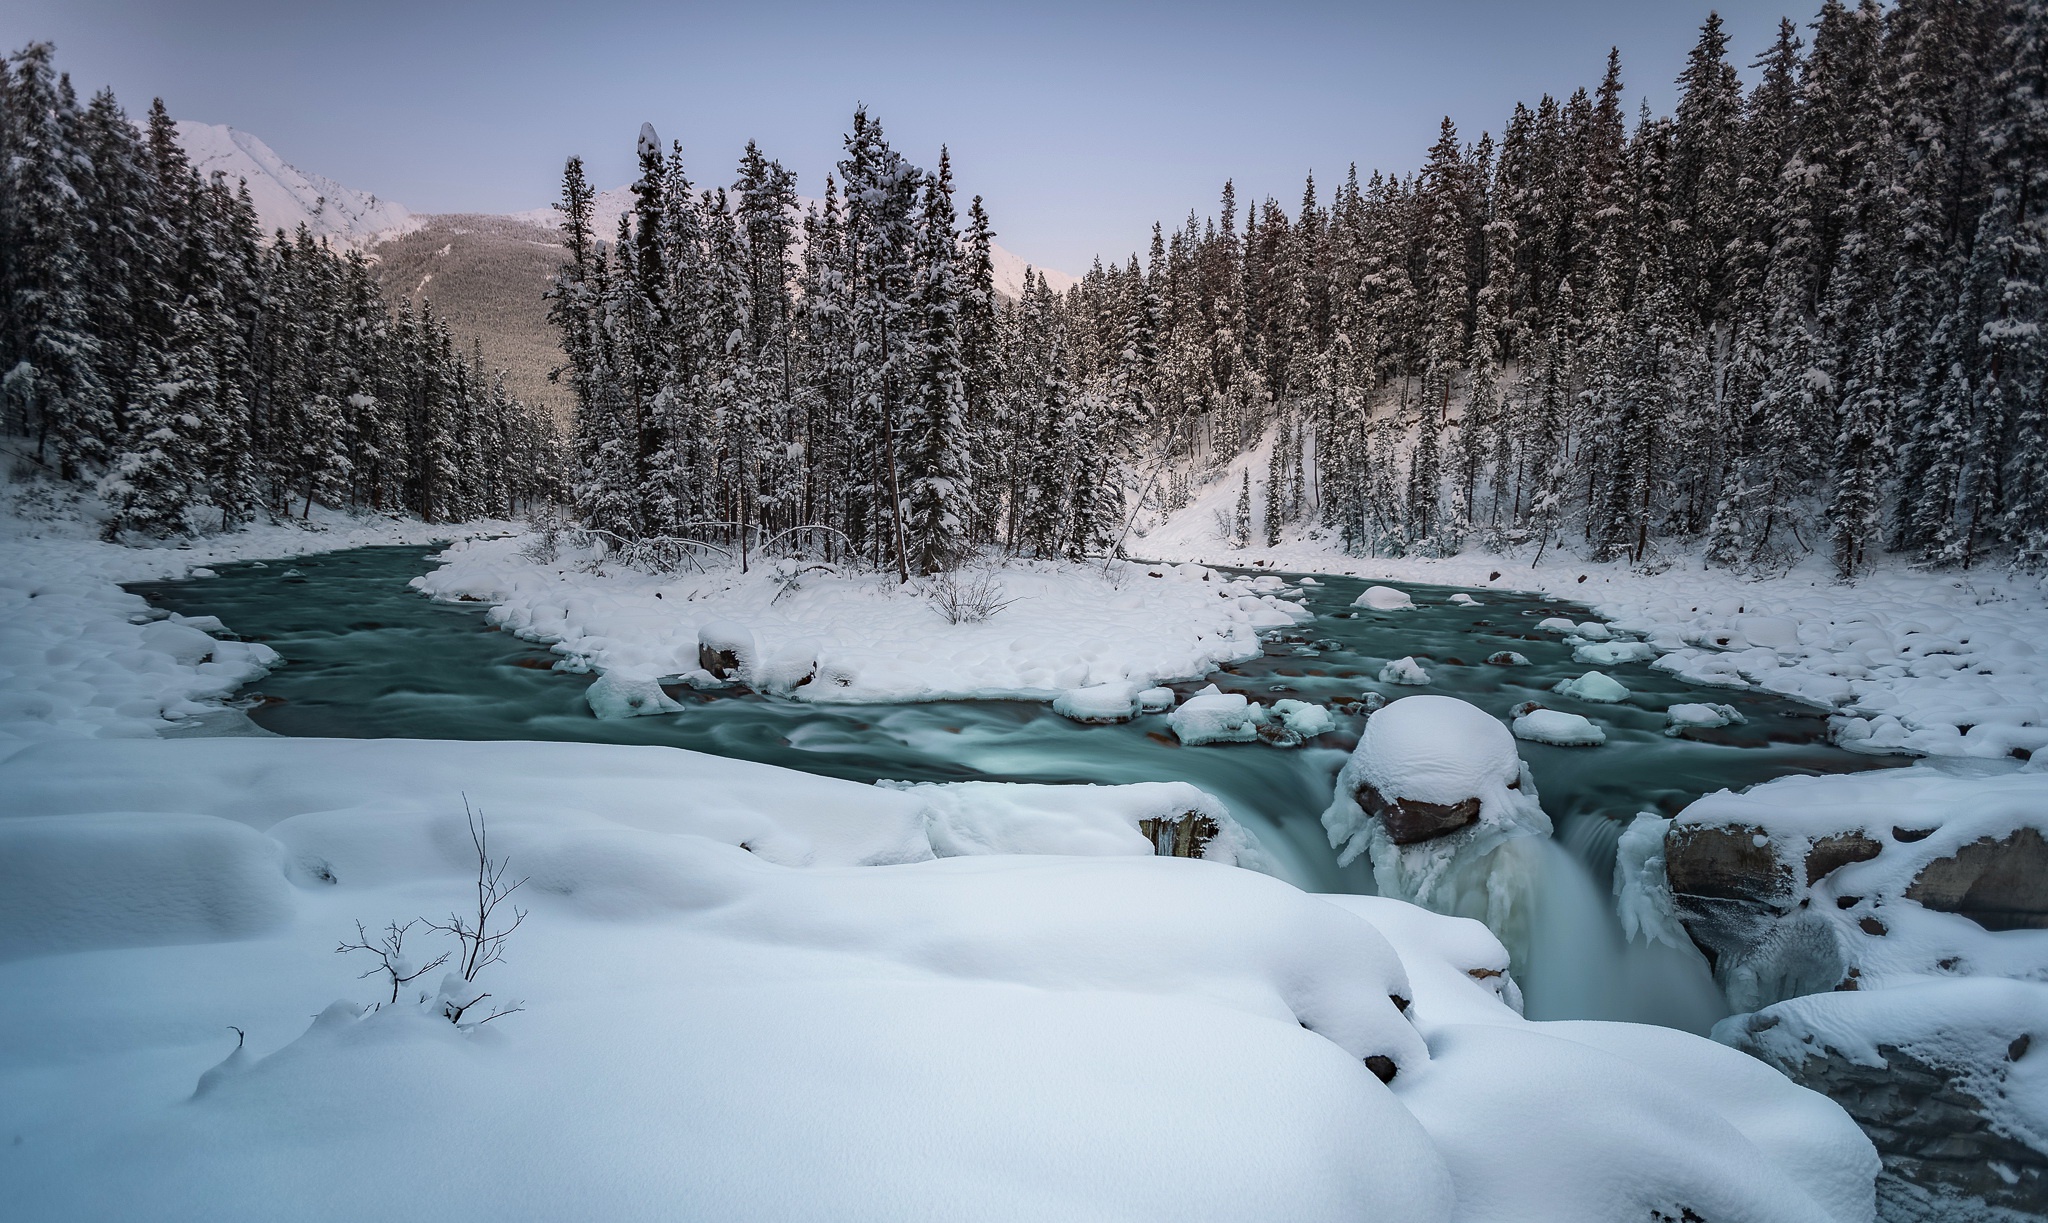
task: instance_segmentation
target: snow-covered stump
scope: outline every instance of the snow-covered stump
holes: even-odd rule
[[[1393,701],[1371,716],[1356,748],[1338,777],[1336,794],[1322,821],[1344,865],[1367,853],[1381,894],[1411,901],[1437,912],[1476,918],[1496,932],[1518,962],[1527,962],[1529,919],[1538,867],[1534,848],[1552,829],[1509,730],[1480,708],[1455,698],[1429,695]]]

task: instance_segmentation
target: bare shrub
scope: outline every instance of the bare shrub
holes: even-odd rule
[[[401,985],[407,984],[448,962],[449,953],[443,953],[415,968],[404,953],[403,946],[405,935],[422,922],[420,918],[401,924],[391,922],[373,943],[360,920],[356,924],[358,938],[353,942],[342,941],[335,950],[339,954],[366,952],[378,958],[378,963],[360,975],[360,980],[381,974],[387,977],[391,992],[389,1002],[396,1003]]]
[[[527,881],[524,877],[506,886],[503,881],[509,861],[489,854],[487,827],[480,812],[472,812],[465,797],[464,805],[477,865],[474,908],[466,913],[451,912],[447,923],[425,922],[428,928],[455,936],[460,945],[459,967],[463,980],[472,982],[481,969],[502,960],[505,941],[525,919],[528,912],[513,906],[510,922],[505,922],[498,912],[512,894]]]
[[[992,572],[982,571],[963,579],[959,574],[949,571],[930,579],[925,586],[924,597],[949,624],[978,623],[985,622],[1019,600],[1005,598],[1005,588]]]

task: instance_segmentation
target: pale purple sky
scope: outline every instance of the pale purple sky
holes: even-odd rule
[[[51,39],[82,93],[109,83],[134,115],[160,94],[175,116],[247,129],[296,165],[422,211],[513,211],[551,202],[565,155],[580,152],[600,187],[625,182],[642,120],[682,145],[695,180],[726,182],[748,137],[798,172],[804,193],[818,192],[856,102],[866,102],[901,151],[928,166],[948,143],[963,193],[985,195],[1004,245],[1029,259],[1078,274],[1097,251],[1117,257],[1144,246],[1152,222],[1212,211],[1222,180],[1235,177],[1241,201],[1274,194],[1293,210],[1306,171],[1333,186],[1347,167],[1416,169],[1446,113],[1470,139],[1503,123],[1514,102],[1597,84],[1609,44],[1620,46],[1630,98],[1669,110],[1675,76],[1710,6],[1723,13],[1744,78],[1783,14],[1808,23],[1819,0],[1787,12],[1782,4],[1677,0],[1443,0],[1403,3],[963,4],[579,3],[294,2],[283,0],[0,0],[0,27],[10,50],[31,39]]]

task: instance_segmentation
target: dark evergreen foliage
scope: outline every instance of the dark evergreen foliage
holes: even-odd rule
[[[238,526],[258,515],[304,517],[314,504],[414,513],[436,522],[505,515],[557,494],[561,466],[553,423],[515,402],[477,357],[463,355],[432,311],[387,311],[364,259],[333,252],[304,229],[263,242],[245,186],[195,174],[160,100],[139,130],[105,91],[81,108],[66,78],[54,74],[51,46],[37,42],[12,55],[0,84],[0,426],[60,479],[95,483],[111,511],[106,532],[163,536]]]

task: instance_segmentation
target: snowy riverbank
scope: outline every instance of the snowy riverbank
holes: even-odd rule
[[[1373,898],[1318,898],[1251,871],[1150,855],[1141,840],[1096,857],[933,856],[920,796],[685,752],[601,745],[248,739],[43,743],[0,763],[0,789],[15,797],[0,825],[0,1099],[0,1176],[21,1219],[268,1219],[287,1201],[294,1219],[710,1216],[723,1219],[1355,1219],[1362,1203],[1401,1220],[1706,1218],[1839,1223],[1870,1218],[1873,1153],[1840,1109],[1733,1050],[1676,1031],[1619,1024],[1526,1022],[1501,1000],[1506,953],[1480,925]],[[443,915],[476,886],[462,801],[482,811],[529,916],[472,985],[434,970],[392,996],[373,959],[332,954],[357,928]],[[445,1004],[481,991],[524,1008],[478,1028],[448,1022]],[[401,974],[454,942],[415,926]]]
[[[1371,558],[1346,555],[1325,532],[1289,530],[1279,546],[1235,548],[1221,538],[1216,517],[1238,485],[1224,479],[1175,516],[1128,543],[1129,552],[1159,560],[1349,575],[1373,579],[1542,593],[1588,605],[1615,630],[1642,638],[1658,651],[1657,665],[1705,688],[1754,689],[1778,693],[1832,711],[1832,735],[1845,748],[1865,752],[2003,758],[2048,747],[2048,580],[2001,570],[1933,571],[1886,562],[1851,585],[1840,583],[1817,556],[1780,575],[1761,579],[1682,558],[1653,575],[1619,563],[1596,564],[1553,551],[1533,564],[1533,549],[1499,555],[1474,548],[1450,558]]]

